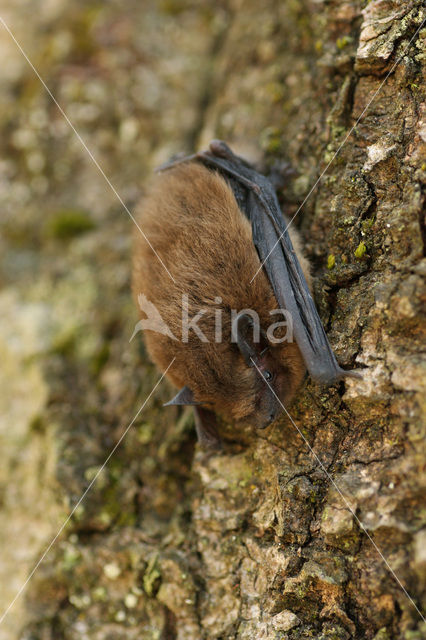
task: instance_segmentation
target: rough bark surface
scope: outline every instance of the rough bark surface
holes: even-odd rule
[[[164,382],[158,387],[1,624],[0,639],[45,640],[157,640],[426,639],[426,625],[419,614],[426,597],[425,413],[424,304],[424,187],[426,176],[424,89],[426,28],[414,35],[426,16],[420,0],[292,0],[230,1],[65,2],[22,2],[7,3],[1,14],[129,208],[133,207],[152,168],[179,150],[187,152],[219,136],[246,152],[260,147],[265,168],[285,159],[297,170],[279,195],[290,217],[307,196],[324,169],[328,169],[296,218],[312,262],[317,304],[341,365],[364,367],[364,378],[323,389],[308,381],[290,410],[295,425],[286,418],[263,433],[238,432],[222,424],[225,447],[221,453],[205,454],[196,447],[191,411],[161,408],[171,391]],[[159,375],[147,361],[139,336],[129,343],[137,316],[129,294],[131,220],[1,25],[2,72],[1,137],[0,336],[0,432],[2,455],[0,470],[0,604],[5,609],[154,386]]]

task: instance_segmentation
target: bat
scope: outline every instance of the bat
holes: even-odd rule
[[[141,207],[141,223],[152,245],[173,273],[175,282],[168,281],[151,249],[138,240],[134,255],[133,288],[136,297],[142,293],[155,305],[175,336],[179,334],[179,321],[182,317],[182,304],[178,298],[186,295],[196,313],[206,312],[200,320],[201,334],[207,342],[194,335],[186,342],[145,330],[145,340],[152,359],[164,372],[173,356],[176,360],[169,374],[171,381],[181,389],[168,405],[194,405],[196,428],[199,440],[205,446],[217,446],[216,412],[232,422],[246,422],[260,429],[268,426],[291,400],[303,379],[306,369],[314,379],[323,384],[332,384],[345,376],[360,377],[358,372],[343,370],[337,362],[318,314],[307,282],[310,278],[307,261],[300,252],[297,234],[288,228],[288,222],[282,213],[272,183],[231,150],[223,141],[213,140],[208,150],[174,160],[159,168],[157,177]],[[291,319],[295,342],[273,343],[266,328],[277,308],[286,310]],[[218,344],[214,339],[220,315],[223,340]]]

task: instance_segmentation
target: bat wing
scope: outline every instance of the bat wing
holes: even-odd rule
[[[208,150],[177,161],[178,163],[193,160],[199,160],[208,167],[218,170],[226,179],[230,185],[240,208],[251,222],[254,243],[275,294],[279,306],[290,313],[293,321],[293,332],[310,375],[316,380],[324,384],[331,384],[345,376],[361,377],[358,372],[343,370],[339,365],[330,345],[287,230],[288,222],[283,215],[274,189],[270,181],[233,153],[223,141],[213,140]],[[160,168],[162,169],[174,166],[175,162]]]

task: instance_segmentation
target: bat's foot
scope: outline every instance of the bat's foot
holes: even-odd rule
[[[216,415],[211,411],[202,407],[196,406],[194,410],[196,431],[199,443],[202,448],[212,452],[222,450],[222,442],[217,431],[217,422]]]
[[[191,161],[197,159],[197,153],[189,156],[182,154],[178,154],[173,156],[170,160],[164,163],[155,169],[155,173],[160,173],[183,163],[186,163]]]
[[[208,440],[198,438],[198,440],[200,447],[204,452],[213,454],[214,453],[218,453],[223,451],[223,444],[221,440],[217,440],[211,441],[213,440],[207,439]]]

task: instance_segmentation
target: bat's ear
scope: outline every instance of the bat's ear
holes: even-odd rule
[[[238,347],[245,361],[248,366],[254,366],[259,360],[264,351],[268,348],[268,341],[257,320],[257,324],[251,315],[241,312],[235,318],[234,330]]]
[[[198,405],[199,403],[195,401],[192,390],[185,386],[176,394],[175,397],[162,406],[179,405]]]

